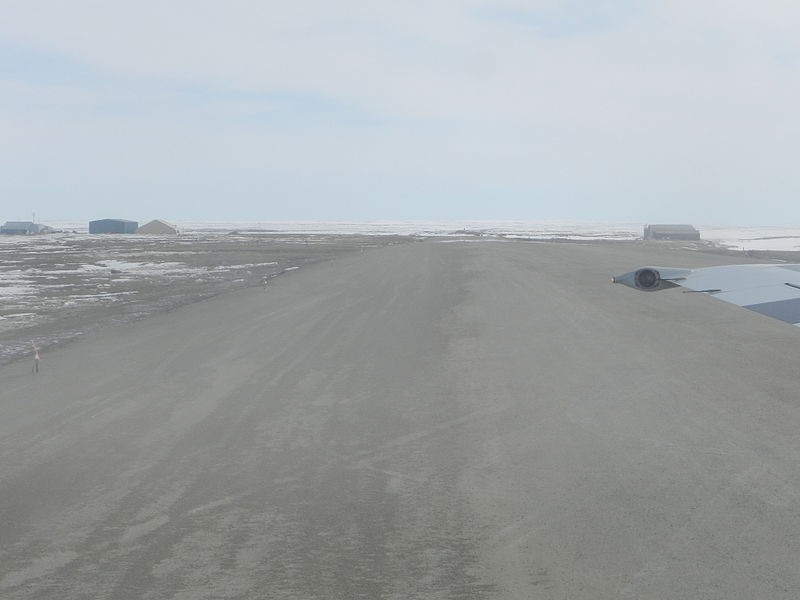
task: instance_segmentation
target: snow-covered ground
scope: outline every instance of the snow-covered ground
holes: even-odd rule
[[[208,222],[187,221],[174,223],[184,233],[225,233],[235,231],[254,233],[273,233],[321,235],[371,235],[448,236],[468,234],[503,235],[521,235],[526,237],[583,239],[590,238],[613,239],[634,239],[641,233],[642,225],[627,223],[620,224],[602,223],[503,221],[371,221],[359,222],[337,221],[230,221]],[[82,233],[87,233],[88,224],[84,222],[65,222],[47,223],[55,228]]]
[[[800,227],[761,226],[741,227],[719,227],[709,226],[700,228],[702,238],[738,250],[792,251],[800,251]]]
[[[633,224],[559,222],[495,221],[373,221],[369,222],[219,222],[213,223],[189,222],[178,224],[186,231],[222,231],[239,230],[302,234],[375,235],[447,236],[472,235],[497,236],[516,236],[544,239],[634,239],[640,234],[641,226]]]
[[[185,234],[239,231],[294,234],[455,236],[464,234],[541,239],[604,240],[631,240],[641,238],[644,223],[621,223],[554,221],[382,221],[360,222],[312,221],[291,221],[205,222],[188,221],[176,223]],[[800,227],[772,226],[728,226],[698,225],[702,238],[734,249],[749,250],[793,251],[800,250]],[[87,222],[57,222],[49,224],[57,228],[86,233]]]

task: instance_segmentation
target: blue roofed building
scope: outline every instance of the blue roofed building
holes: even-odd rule
[[[139,222],[121,219],[102,219],[89,222],[89,234],[107,234],[111,233],[120,234],[132,234],[137,232]]]

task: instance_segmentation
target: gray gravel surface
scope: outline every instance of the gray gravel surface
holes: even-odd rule
[[[428,241],[383,247],[284,275],[268,288],[235,291],[131,324],[111,327],[42,355],[42,372],[32,376],[28,361],[0,367],[0,597],[10,600],[48,598],[379,598],[794,599],[800,597],[800,411],[798,376],[800,330],[702,295],[668,291],[649,295],[610,284],[610,277],[641,265],[705,266],[736,262],[732,257],[688,251],[670,245]]]

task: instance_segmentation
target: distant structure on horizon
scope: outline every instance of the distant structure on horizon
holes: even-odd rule
[[[40,233],[41,227],[40,225],[30,221],[7,221],[0,229],[0,234],[13,235],[21,235],[36,234]]]
[[[701,241],[700,233],[696,228],[688,224],[653,224],[644,227],[643,240],[674,240],[697,241]]]
[[[176,226],[162,220],[155,219],[142,226],[138,227],[136,233],[141,234],[166,235],[178,235],[179,232]]]
[[[110,233],[117,234],[131,234],[136,233],[138,226],[138,222],[122,219],[102,219],[89,222],[89,234],[106,234]]]

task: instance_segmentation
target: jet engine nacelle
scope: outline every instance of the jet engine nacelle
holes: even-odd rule
[[[689,271],[684,269],[676,269],[668,268],[664,269],[657,267],[643,267],[634,271],[612,278],[613,283],[620,283],[639,290],[646,291],[655,291],[675,287],[679,284],[674,282],[682,280]]]

